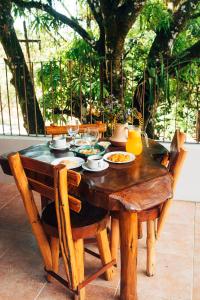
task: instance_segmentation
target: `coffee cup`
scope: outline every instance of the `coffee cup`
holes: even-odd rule
[[[103,165],[103,158],[99,155],[92,155],[88,157],[87,162],[87,166],[91,169],[100,169]]]
[[[52,141],[52,146],[55,148],[62,148],[66,146],[66,139],[64,138],[59,137],[55,137]]]

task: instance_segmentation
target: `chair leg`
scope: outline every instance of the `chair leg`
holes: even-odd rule
[[[139,222],[138,220],[138,239],[142,239],[143,235],[143,233],[142,222]]]
[[[116,263],[117,261],[118,254],[119,240],[119,220],[116,218],[111,217],[111,234],[110,241],[111,249],[111,253],[112,259],[116,259]]]
[[[163,205],[160,216],[157,223],[157,239],[159,239],[160,235],[166,220],[169,209],[172,203],[172,199],[168,199]]]
[[[105,229],[99,232],[98,233],[96,237],[97,238],[97,242],[100,255],[103,266],[104,265],[110,262],[111,262],[112,259],[110,250],[108,238],[107,234],[107,230]],[[114,272],[114,270],[113,266],[109,268],[105,271],[105,276],[106,280],[111,280]]]
[[[52,257],[52,271],[56,273],[58,273],[59,265],[59,238],[51,236],[50,239],[50,245]],[[51,282],[55,279],[50,275],[48,275],[47,278],[48,281]]]
[[[84,279],[84,244],[83,239],[79,239],[79,240],[74,241],[74,245],[76,257],[77,266],[79,279],[80,284]],[[74,300],[85,300],[85,288],[82,288],[79,293],[79,295],[75,295]]]
[[[147,276],[153,276],[155,272],[155,229],[154,220],[149,220],[151,221],[147,221],[147,238],[146,242],[147,246],[147,263],[146,270]]]

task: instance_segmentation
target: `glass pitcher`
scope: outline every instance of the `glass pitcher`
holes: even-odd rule
[[[141,131],[140,127],[134,126],[129,126],[128,131],[128,137],[126,145],[126,151],[134,154],[135,155],[139,155],[141,154],[143,150],[142,139],[142,134],[145,138],[146,146],[149,147],[148,142],[148,138],[147,134],[143,131]]]

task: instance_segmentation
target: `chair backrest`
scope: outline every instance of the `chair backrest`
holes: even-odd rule
[[[48,240],[44,231],[32,191],[37,191],[43,196],[44,196],[55,201],[55,206],[58,225],[59,240],[67,277],[68,284],[72,289],[76,289],[78,284],[78,274],[75,256],[70,219],[70,208],[76,211],[81,210],[81,202],[77,199],[68,195],[68,184],[75,186],[79,185],[81,178],[80,174],[70,170],[67,170],[64,165],[53,166],[49,164],[21,156],[17,153],[9,156],[8,158],[12,173],[22,197],[25,209],[44,260],[45,266],[48,271],[52,270],[51,252]]]
[[[182,168],[187,155],[187,151],[182,147],[181,147],[177,155],[176,154],[176,159],[173,159],[173,163],[170,164],[170,168],[169,170],[173,178],[173,190],[174,192],[176,187]]]
[[[173,184],[173,188],[175,189],[179,176],[183,164],[187,154],[187,151],[184,150],[183,146],[186,139],[186,135],[178,129],[177,129],[174,134],[170,147],[170,151],[168,155],[167,155],[163,158],[162,163],[169,171],[173,177],[174,182]]]
[[[170,147],[170,152],[175,152],[180,151],[180,148],[182,148],[184,143],[185,143],[186,137],[185,133],[181,132],[180,129],[176,129],[176,130],[173,137]]]
[[[50,135],[55,136],[53,135],[67,134],[67,130],[69,126],[70,125],[61,126],[55,125],[51,125],[49,126],[45,126],[45,131],[47,135]],[[79,132],[82,133],[83,133],[86,128],[98,128],[100,134],[105,133],[107,129],[107,125],[104,123],[98,122],[94,124],[80,124],[79,127]],[[70,127],[72,127],[71,125]]]
[[[183,154],[184,149],[183,148],[184,143],[186,139],[186,135],[183,133],[178,129],[175,132],[174,136],[171,143],[170,148],[169,158],[167,167],[170,172],[174,178],[174,169],[175,169],[177,165],[177,161],[179,156],[180,150]],[[181,150],[182,148],[182,152]]]
[[[171,143],[169,157],[168,165],[167,167],[169,171],[173,177],[173,190],[175,190],[180,173],[187,154],[187,152],[183,147],[186,137],[185,133],[179,131],[181,130],[177,129],[175,132],[174,136]]]

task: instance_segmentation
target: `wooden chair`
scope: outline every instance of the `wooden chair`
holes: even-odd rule
[[[67,130],[69,126],[70,125],[61,126],[55,125],[45,126],[45,131],[47,135],[50,135],[55,136],[53,135],[67,134]],[[79,127],[79,132],[82,133],[83,133],[86,128],[98,128],[100,135],[103,133],[105,133],[107,129],[107,125],[105,123],[99,122],[94,123],[96,124],[80,124]]]
[[[68,185],[77,186],[79,185],[81,178],[80,174],[68,169],[63,165],[54,166],[22,156],[17,153],[9,156],[9,163],[18,188],[21,194],[26,211],[41,253],[49,280],[56,279],[75,294],[75,299],[85,300],[85,286],[90,282],[101,274],[105,273],[107,281],[111,279],[115,262],[111,257],[106,227],[107,227],[108,215],[107,211],[103,209],[94,207],[85,201],[82,202],[78,199],[68,194]],[[103,267],[85,280],[84,273],[84,239],[94,237],[97,239],[100,256],[89,249],[89,253],[101,258]],[[46,206],[40,216],[34,200],[33,191],[39,192],[41,196],[46,197],[53,201]],[[66,279],[62,278],[58,273],[59,261],[59,250],[60,248],[66,273]]]
[[[148,210],[144,211],[138,213],[138,232],[140,236],[142,232],[141,224],[146,221],[147,227],[147,236],[146,240],[147,250],[147,255],[146,272],[148,276],[153,276],[155,272],[155,242],[159,237],[166,220],[167,215],[173,199],[166,199],[165,203]],[[174,137],[172,141],[169,155],[167,161],[165,157],[163,164],[167,167],[173,178],[173,192],[174,192],[187,152],[183,149],[183,145],[185,140],[185,134],[178,131],[176,131]],[[111,249],[112,259],[117,258],[117,253],[119,241],[119,224],[118,217],[117,213],[111,213]]]
[[[177,155],[180,151],[180,150],[183,146],[185,142],[186,137],[185,134],[178,129],[176,129],[170,146],[170,150],[169,154],[166,154],[163,158],[162,162],[161,162],[164,166],[168,167],[169,161],[173,162]]]
[[[162,160],[161,164],[168,168],[169,171],[171,167],[170,164],[174,164],[172,163],[176,160],[178,153],[179,153],[181,148],[182,148],[186,138],[185,134],[178,129],[176,129],[170,147],[170,152],[165,155]],[[142,222],[138,222],[138,236],[139,240],[143,236],[142,229]],[[161,229],[159,228],[158,232],[157,233],[157,239],[160,234]],[[155,221],[155,226],[157,226],[157,224]],[[174,188],[175,190],[175,186],[174,184]]]

